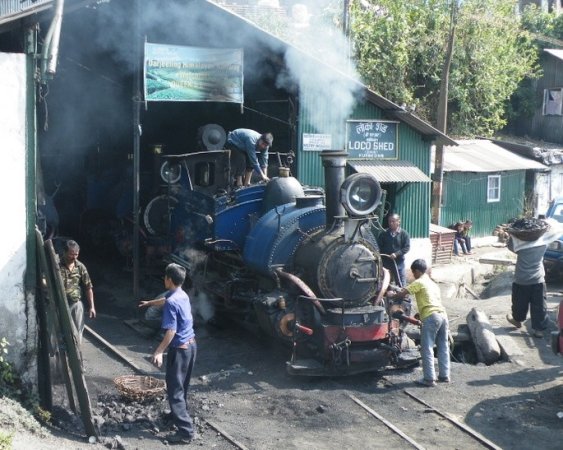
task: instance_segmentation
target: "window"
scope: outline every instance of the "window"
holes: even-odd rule
[[[501,175],[489,175],[488,178],[487,201],[488,203],[493,202],[500,202]]]
[[[559,88],[554,89],[544,89],[543,115],[562,115],[563,97],[563,89]]]

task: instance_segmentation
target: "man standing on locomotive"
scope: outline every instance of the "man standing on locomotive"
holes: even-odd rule
[[[395,213],[388,216],[388,227],[384,232],[379,235],[377,240],[379,247],[381,253],[390,256],[383,258],[383,264],[392,274],[396,283],[400,282],[401,287],[406,287],[406,278],[404,256],[410,249],[410,237],[408,233],[400,227],[401,220],[399,215]],[[399,278],[397,281],[397,270]]]
[[[268,155],[268,151],[273,142],[273,135],[269,132],[262,134],[250,129],[240,128],[229,132],[226,143],[226,147],[232,151],[231,155],[233,171],[236,178],[236,182],[237,186],[243,186],[242,174],[244,173],[244,186],[249,186],[253,169],[260,176],[263,181],[270,181],[267,175]]]

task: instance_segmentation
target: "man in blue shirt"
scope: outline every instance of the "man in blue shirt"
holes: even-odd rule
[[[250,129],[240,128],[228,133],[226,147],[231,150],[232,168],[237,181],[237,186],[243,186],[242,174],[244,173],[244,186],[249,186],[253,169],[260,176],[263,181],[270,181],[267,175],[268,155],[268,151],[273,142],[273,136],[270,132],[262,134]]]
[[[182,266],[173,263],[166,266],[164,284],[167,291],[164,298],[139,302],[139,307],[158,306],[163,305],[162,327],[165,331],[164,337],[152,356],[152,361],[157,367],[161,367],[163,362],[163,353],[168,348],[166,367],[166,381],[167,393],[173,420],[178,429],[176,433],[168,436],[166,440],[171,443],[189,443],[194,437],[195,433],[193,423],[188,411],[187,398],[188,391],[197,351],[190,300],[187,294],[182,288],[186,275],[186,271]]]

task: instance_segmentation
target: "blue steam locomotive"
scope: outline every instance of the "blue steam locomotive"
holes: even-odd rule
[[[391,303],[384,295],[391,279],[383,264],[373,231],[374,212],[381,201],[381,187],[376,179],[366,174],[345,175],[346,153],[342,151],[322,151],[321,156],[325,172],[325,190],[303,186],[289,174],[289,169],[280,163],[279,174],[267,183],[236,189],[230,187],[229,150],[214,150],[181,155],[164,156],[160,172],[167,190],[152,200],[145,210],[144,219],[147,230],[154,234],[167,232],[173,243],[170,258],[188,269],[196,290],[213,300],[216,313],[251,330],[260,331],[288,345],[292,354],[286,368],[290,374],[315,376],[344,375],[376,370],[391,366],[404,367],[418,363],[419,353],[403,328],[413,319],[408,317],[408,305]]]

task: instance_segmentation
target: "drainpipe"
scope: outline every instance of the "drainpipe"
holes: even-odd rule
[[[58,57],[60,37],[64,5],[64,0],[56,0],[54,16],[46,36],[41,59],[42,63],[41,70],[41,74],[42,78],[46,78],[48,75],[51,79],[55,75]]]

